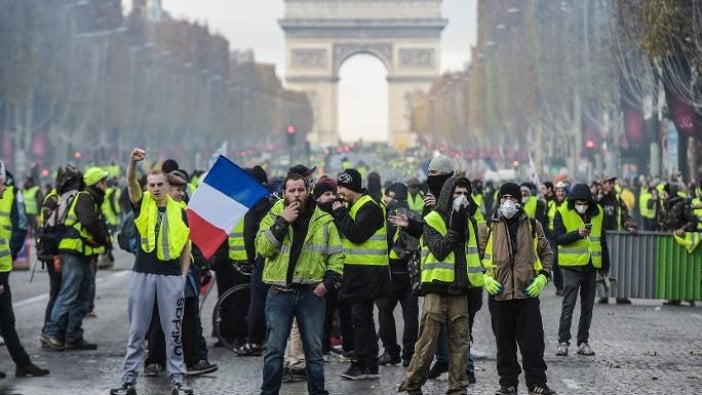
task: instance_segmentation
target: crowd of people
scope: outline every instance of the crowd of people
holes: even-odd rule
[[[46,351],[95,350],[100,346],[83,338],[82,321],[93,312],[96,270],[101,257],[110,257],[116,232],[121,232],[119,245],[135,255],[128,291],[129,334],[121,379],[111,395],[135,395],[139,367],[144,361],[144,377],[155,377],[167,370],[174,395],[194,393],[186,377],[211,372],[219,368],[208,360],[208,347],[201,324],[198,297],[204,272],[215,270],[219,296],[238,284],[251,284],[248,305],[223,305],[219,332],[241,357],[263,355],[261,394],[278,394],[284,382],[306,380],[309,394],[325,394],[324,362],[333,351],[352,362],[341,377],[348,380],[378,380],[381,365],[402,365],[407,371],[399,390],[420,395],[425,382],[447,372],[449,394],[465,394],[476,379],[471,347],[473,323],[484,302],[484,288],[497,350],[498,394],[516,394],[522,369],[529,394],[556,394],[547,384],[544,331],[538,298],[550,281],[563,299],[555,355],[567,357],[572,344],[577,355],[596,355],[588,340],[598,277],[607,281],[610,265],[605,232],[667,231],[683,238],[686,232],[702,232],[702,187],[696,184],[642,178],[630,183],[611,175],[589,185],[561,180],[541,184],[469,180],[448,156],[431,158],[425,182],[412,178],[381,183],[379,174],[360,172],[349,163],[336,177],[319,176],[316,167],[292,166],[283,178],[271,179],[261,165],[246,169],[251,177],[271,189],[271,195],[257,203],[236,226],[212,258],[208,259],[189,240],[190,229],[184,209],[199,180],[168,159],[139,179],[137,169],[147,152],[134,148],[127,164],[125,187],[105,168],[92,167],[82,171],[70,164],[59,167],[52,190],[42,191],[30,178],[19,191],[10,172],[2,166],[0,192],[0,332],[17,367],[16,376],[43,376],[50,372],[31,363],[16,334],[8,276],[29,229],[36,238],[38,257],[50,276],[50,294],[40,341]],[[581,307],[576,341],[571,344],[571,324],[578,295]],[[400,342],[393,313],[399,303],[404,325]],[[616,304],[632,303],[621,296]],[[606,293],[598,303],[610,302]]]

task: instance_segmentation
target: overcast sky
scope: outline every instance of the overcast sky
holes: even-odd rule
[[[205,23],[215,32],[220,33],[229,40],[231,50],[253,48],[257,61],[275,63],[279,76],[284,77],[284,34],[278,24],[278,19],[282,18],[284,13],[284,0],[162,0],[163,8],[175,17]],[[443,34],[442,51],[442,70],[460,70],[469,59],[470,47],[475,43],[477,18],[476,11],[476,0],[443,0],[443,15],[450,21]],[[377,140],[379,133],[363,133],[356,135],[359,130],[372,130],[382,126],[370,126],[375,122],[364,117],[354,116],[365,110],[351,103],[347,107],[344,85],[366,90],[367,95],[383,99],[381,95],[377,95],[378,85],[368,86],[368,81],[362,77],[375,73],[376,81],[381,81],[384,77],[382,69],[377,68],[374,59],[361,58],[353,63],[354,67],[345,75],[346,66],[341,71],[341,117],[343,122],[345,112],[351,114],[342,126],[341,135],[344,140],[351,140],[360,137]],[[387,109],[373,111],[373,117],[382,120],[387,118]],[[355,119],[366,118],[362,125],[355,126],[350,123]],[[374,103],[372,108],[379,108]]]

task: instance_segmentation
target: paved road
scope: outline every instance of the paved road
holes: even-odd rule
[[[554,356],[560,299],[553,295],[553,289],[548,288],[542,298],[542,310],[546,335],[549,384],[561,394],[698,394],[702,388],[702,308],[676,307],[661,307],[658,301],[634,300],[634,306],[596,305],[590,342],[598,355],[594,357],[571,356],[564,358]],[[45,273],[38,270],[33,282],[29,284],[29,272],[15,272],[11,276],[18,330],[25,346],[35,361],[51,370],[51,375],[45,378],[7,379],[0,381],[0,394],[86,394],[103,394],[118,381],[128,329],[126,310],[127,281],[131,262],[127,254],[118,253],[116,269],[98,273],[96,309],[99,318],[85,321],[86,339],[99,343],[98,351],[68,352],[53,352],[42,350],[38,341],[48,287]],[[219,364],[220,371],[191,380],[197,394],[256,394],[260,385],[262,358],[239,358],[225,350],[212,348],[210,352],[210,360]],[[394,394],[405,373],[402,367],[381,367],[381,380],[356,382],[346,381],[338,377],[349,365],[333,357],[326,365],[327,388],[333,394]],[[487,357],[477,361],[477,384],[471,387],[471,393],[492,394],[497,385],[494,339],[490,330],[489,315],[486,308],[478,313],[475,329],[476,349]],[[139,394],[168,394],[167,378],[153,379],[140,378],[138,385]],[[445,375],[425,385],[426,394],[446,393],[447,379]],[[282,394],[306,394],[305,383],[284,384]],[[0,370],[12,373],[14,368],[3,346],[0,350]],[[203,318],[206,334],[210,331],[210,315],[214,300],[209,300]],[[522,384],[522,394],[527,391]]]

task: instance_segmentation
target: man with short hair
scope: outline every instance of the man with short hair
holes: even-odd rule
[[[333,202],[332,207],[335,222],[343,238],[343,244],[346,257],[344,269],[344,280],[339,292],[340,299],[351,303],[351,312],[353,324],[355,355],[356,359],[342,377],[350,380],[375,379],[379,378],[378,361],[378,344],[373,315],[374,301],[388,292],[390,282],[388,266],[388,245],[385,222],[385,211],[382,205],[365,192],[362,186],[361,174],[356,169],[345,169],[337,178],[338,193],[348,205],[348,208],[338,201]]]
[[[186,382],[181,337],[182,320],[184,312],[184,287],[190,264],[190,254],[189,229],[186,215],[182,205],[169,196],[169,185],[165,174],[160,171],[153,171],[147,175],[146,193],[143,191],[136,178],[136,163],[145,159],[146,151],[136,147],[131,153],[127,171],[127,184],[129,199],[135,214],[135,224],[140,240],[134,266],[129,280],[128,311],[130,330],[121,383],[119,387],[111,389],[110,395],[135,395],[138,370],[144,356],[144,340],[151,322],[154,303],[158,303],[159,314],[162,328],[166,335],[166,357],[173,395],[189,395],[193,392]]]
[[[283,373],[283,355],[290,332],[293,318],[297,320],[300,327],[302,342],[305,353],[308,390],[311,395],[327,394],[324,381],[324,363],[321,346],[325,308],[324,296],[328,290],[336,286],[343,271],[344,255],[340,236],[330,215],[319,209],[310,197],[305,178],[297,173],[289,173],[283,184],[284,209],[280,211],[271,210],[262,221],[256,239],[256,250],[265,260],[263,281],[270,286],[266,302],[267,344],[263,370],[262,395],[279,394]]]
[[[50,318],[43,329],[40,340],[43,347],[58,351],[66,349],[77,350],[96,350],[98,345],[86,341],[83,337],[82,321],[89,311],[94,297],[95,275],[93,266],[99,256],[112,248],[111,239],[102,215],[101,208],[107,186],[107,172],[97,167],[86,169],[83,178],[85,190],[78,192],[71,204],[65,220],[66,231],[59,244],[61,264],[61,287],[54,304]]]

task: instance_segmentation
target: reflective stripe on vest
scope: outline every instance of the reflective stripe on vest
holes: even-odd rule
[[[439,261],[430,251],[428,247],[424,244],[422,239],[419,244],[422,245],[421,256],[421,283],[425,284],[435,282],[450,284],[454,282],[455,278],[455,256],[454,252],[449,253],[443,261]],[[484,285],[483,274],[484,269],[480,261],[477,244],[476,234],[476,230],[474,227],[469,233],[465,250],[466,256],[466,274],[471,285],[475,287],[480,287]],[[424,219],[426,225],[431,227],[445,237],[448,232],[446,225],[443,219],[436,211],[431,211]]]
[[[244,238],[244,219],[242,218],[236,225],[234,229],[230,235],[228,239],[229,249],[229,258],[235,261],[247,261],[248,257],[246,252]]]
[[[150,253],[156,250],[157,259],[165,262],[169,262],[179,258],[188,240],[189,234],[189,227],[183,222],[182,215],[182,206],[167,195],[166,208],[158,234],[156,234],[156,228],[159,212],[157,203],[147,191],[143,195],[139,215],[135,220],[135,225],[140,236],[140,246],[144,252]]]
[[[590,237],[584,238],[567,245],[558,245],[558,264],[563,267],[574,266],[583,266],[588,265],[591,260],[593,266],[597,269],[602,268],[602,260],[601,256],[602,252],[601,238],[602,236],[603,210],[597,205],[598,214],[591,219],[592,227]],[[575,232],[586,226],[579,214],[574,209],[569,209],[567,205],[563,205],[559,210],[566,233]]]
[[[386,227],[384,222],[369,239],[360,244],[353,243],[344,237],[343,241],[343,245],[346,256],[345,264],[349,265],[387,266],[389,261],[388,247]],[[379,206],[382,211],[383,218],[385,218],[385,210],[383,206],[378,204],[368,195],[364,195],[352,205],[349,211],[350,217],[355,221],[358,210],[366,204],[374,204]]]

